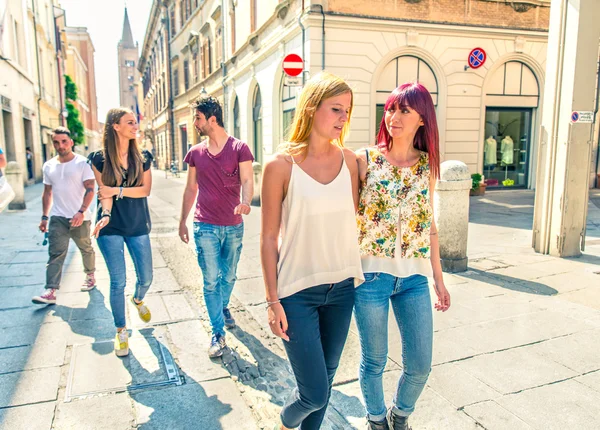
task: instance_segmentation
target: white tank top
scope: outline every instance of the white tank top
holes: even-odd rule
[[[351,174],[343,158],[341,170],[330,184],[323,185],[304,172],[292,159],[293,163],[287,194],[282,204],[281,235],[279,254],[277,288],[279,298],[287,297],[307,288],[319,285],[340,282],[348,278],[354,278],[355,287],[361,284],[364,280],[358,243],[358,236],[352,192]]]

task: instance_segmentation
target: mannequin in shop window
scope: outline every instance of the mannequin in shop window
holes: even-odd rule
[[[497,165],[497,142],[491,134],[484,142],[484,164],[489,167]]]
[[[514,145],[513,141],[511,137],[507,135],[507,136],[502,139],[501,144],[502,163],[506,166],[507,165],[513,164],[514,160]]]

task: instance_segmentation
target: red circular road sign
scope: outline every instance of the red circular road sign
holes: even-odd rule
[[[297,76],[301,74],[303,70],[303,60],[299,55],[295,54],[288,54],[283,60],[283,69],[285,73],[289,76],[293,77]]]
[[[476,69],[480,67],[485,63],[487,56],[485,51],[481,48],[474,48],[470,53],[468,59],[468,63],[471,68]]]

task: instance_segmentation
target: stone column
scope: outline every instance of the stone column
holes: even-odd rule
[[[15,196],[11,203],[8,205],[8,209],[15,210],[21,210],[26,209],[26,206],[24,196],[24,189],[23,174],[19,165],[16,161],[10,161],[7,166],[4,173],[6,177],[7,182],[12,188],[15,194]]]
[[[595,111],[598,54],[600,31],[600,2],[596,0],[552,0],[550,12],[550,23],[541,133],[539,151],[533,230],[533,246],[536,252],[563,257],[580,255],[584,243],[588,203],[588,192],[590,176],[593,124],[580,120],[574,111]]]
[[[254,192],[252,200],[252,205],[260,205],[260,195],[262,180],[262,165],[257,162],[253,162],[252,167],[253,167],[254,185]]]
[[[435,220],[438,232],[441,262],[443,271],[451,273],[466,271],[468,262],[467,253],[467,244],[469,213],[469,192],[472,182],[467,165],[462,162],[454,160],[450,160],[441,163],[440,178],[437,182],[434,197],[434,210]]]

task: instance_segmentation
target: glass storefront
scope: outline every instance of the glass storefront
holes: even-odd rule
[[[505,108],[487,107],[486,112],[483,171],[488,189],[493,188],[508,188],[512,187],[525,188],[528,184],[532,109],[514,108]]]

